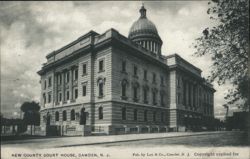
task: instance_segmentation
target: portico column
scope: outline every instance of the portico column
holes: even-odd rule
[[[192,111],[193,109],[193,105],[194,107],[193,102],[193,85],[194,84],[190,83],[190,104]]]
[[[70,94],[69,92],[70,96],[70,101],[74,100],[73,99],[73,86],[72,88],[73,82],[73,67],[71,67],[69,75],[69,80],[70,78],[69,85],[69,90]]]
[[[66,85],[65,81],[66,71],[65,69],[62,73],[62,102],[64,102],[66,100],[65,95],[65,83]]]
[[[58,73],[54,73],[54,82],[53,89],[54,87],[53,98],[53,105],[55,106],[57,104],[58,100],[58,93],[57,89],[58,79]]]

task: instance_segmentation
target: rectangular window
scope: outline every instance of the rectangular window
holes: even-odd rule
[[[67,84],[69,81],[69,72],[66,72],[65,75],[65,79]]]
[[[74,80],[77,80],[78,78],[78,69],[75,69],[74,72]]]
[[[153,73],[153,83],[156,83],[156,75],[157,74]]]
[[[103,95],[103,83],[99,83],[99,97],[103,97],[104,93]]]
[[[99,69],[100,73],[102,71],[104,71],[104,60],[100,60],[99,63]]]
[[[126,108],[122,108],[122,120],[126,120]]]
[[[138,67],[134,66],[134,76],[137,76],[137,68]]]
[[[122,61],[122,72],[126,72],[126,61]]]
[[[51,103],[51,93],[48,93],[48,103]]]
[[[63,101],[62,100],[62,93],[60,91],[59,96],[59,102]]]
[[[153,121],[156,122],[156,112],[153,112]]]
[[[164,95],[162,94],[160,94],[161,106],[164,106]]]
[[[153,105],[154,105],[158,104],[156,102],[156,92],[154,92],[156,91],[152,92],[152,97],[153,95],[152,99],[153,97]]]
[[[82,74],[85,75],[87,74],[87,64],[85,62],[82,66]]]
[[[144,70],[144,80],[147,80],[147,70]]]
[[[66,100],[69,100],[69,91],[66,91]]]
[[[43,93],[43,99],[45,105],[46,103],[46,95],[47,94]]]
[[[161,76],[161,85],[164,85],[164,78],[165,77]]]
[[[45,79],[44,82],[44,89],[46,89],[47,85],[46,87],[47,84]]]
[[[162,111],[161,116],[161,122],[164,122],[164,113]]]
[[[147,110],[145,110],[144,113],[144,121],[147,121]]]
[[[61,85],[62,83],[62,78],[60,73],[59,75],[58,73],[57,78],[58,85]]]
[[[86,85],[83,85],[82,89],[83,87],[82,92],[82,96],[86,96]]]
[[[78,97],[78,89],[75,89],[74,93],[75,95],[75,99],[79,98]]]
[[[134,121],[137,121],[137,109],[134,109]]]
[[[134,87],[134,99],[137,99],[137,87]]]
[[[51,87],[52,81],[52,77],[49,77],[48,82],[48,87]]]
[[[144,89],[143,92],[144,99],[144,103],[148,103],[147,100],[147,89]]]
[[[177,77],[177,85],[179,88],[180,84],[180,77]]]

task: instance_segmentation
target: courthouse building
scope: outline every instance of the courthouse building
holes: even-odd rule
[[[161,49],[163,43],[155,25],[146,17],[146,10],[143,5],[140,10],[140,16],[138,20],[134,22],[130,29],[128,37],[121,35],[116,29],[111,29],[101,34],[91,31],[80,37],[74,41],[58,50],[51,52],[46,56],[47,61],[38,73],[41,77],[41,131],[54,126],[59,135],[80,135],[85,127],[91,127],[91,133],[117,134],[130,133],[140,133],[195,130],[202,129],[206,129],[206,123],[213,119],[214,115],[214,88],[201,77],[201,70],[185,60],[177,54],[164,56]]]

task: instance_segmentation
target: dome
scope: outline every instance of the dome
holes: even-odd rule
[[[141,45],[148,50],[155,53],[161,53],[161,49],[162,41],[159,35],[156,27],[153,22],[150,21],[146,16],[146,10],[143,5],[140,10],[140,13],[141,15],[137,21],[135,21],[130,29],[129,33],[128,38],[134,42],[135,42]]]
[[[135,21],[130,29],[129,34],[129,38],[132,39],[137,36],[141,36],[145,35],[159,37],[158,32],[155,25],[149,20],[146,18],[139,18],[136,22]]]

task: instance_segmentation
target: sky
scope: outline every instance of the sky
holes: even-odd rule
[[[112,27],[125,36],[127,36],[130,28],[134,22],[139,18],[139,10],[142,4],[142,1],[129,1],[125,2],[119,1],[114,2],[110,1],[102,2],[72,2],[68,1],[64,2],[5,2],[0,1],[0,42],[1,64],[1,112],[5,117],[14,118],[20,117],[20,106],[25,101],[40,101],[40,78],[37,72],[46,61],[45,56],[49,53],[62,47],[88,32],[93,30],[101,34]],[[206,78],[209,74],[211,66],[211,60],[209,56],[199,57],[193,56],[194,51],[193,46],[194,40],[200,36],[205,28],[214,26],[218,24],[210,19],[206,12],[208,8],[208,1],[163,1],[153,2],[145,1],[144,5],[147,10],[147,17],[156,25],[159,34],[163,42],[162,53],[166,55],[177,53],[185,59],[202,70],[202,76]],[[225,110],[222,106],[225,102],[224,97],[231,85],[227,84],[223,86],[219,86],[215,83],[213,83],[216,90],[215,95],[215,117],[222,118],[225,114]]]

